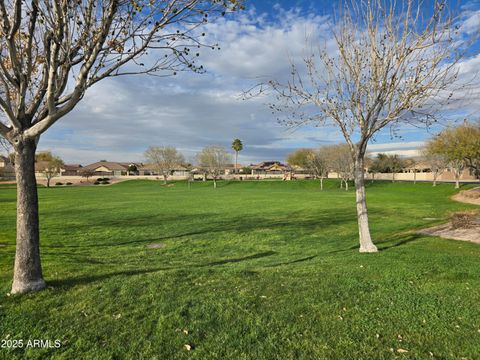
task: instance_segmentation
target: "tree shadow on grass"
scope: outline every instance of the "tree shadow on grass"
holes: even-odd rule
[[[193,268],[200,268],[223,265],[262,258],[278,254],[274,251],[269,251],[265,252],[259,253],[239,258],[233,258],[216,261],[203,264],[196,264],[174,267],[162,267],[147,269],[130,270],[120,271],[105,274],[79,277],[48,281],[48,286],[66,288],[70,288],[79,285],[84,285],[105,280],[117,276],[133,276],[165,271],[174,271],[189,270]]]
[[[406,245],[412,242],[416,241],[424,236],[420,234],[411,233],[409,234],[404,234],[396,235],[390,238],[385,239],[380,241],[374,241],[374,243],[377,247],[380,252],[395,248],[401,246]],[[355,245],[345,249],[336,250],[334,251],[328,252],[328,254],[332,254],[346,252],[353,250],[358,250],[360,246],[359,244],[355,244]]]
[[[281,266],[294,264],[311,260],[317,257],[317,255],[312,255],[314,256],[310,256],[294,260],[286,262],[269,265],[264,266],[266,267],[276,267]]]
[[[413,233],[407,235],[397,236],[392,239],[387,239],[376,243],[377,247],[378,247],[379,251],[385,251],[391,249],[411,243],[416,241],[424,236],[420,234]]]
[[[236,263],[249,260],[261,258],[277,254],[277,252],[273,251],[268,251],[266,252],[259,253],[252,255],[248,256],[239,258],[226,259],[209,263],[204,265],[200,265],[199,267],[210,266],[221,265],[231,263]]]
[[[115,247],[128,245],[143,244],[165,240],[171,240],[186,237],[226,232],[247,233],[265,230],[279,232],[286,238],[298,237],[299,235],[303,236],[323,231],[329,228],[341,226],[349,223],[353,224],[356,223],[356,218],[352,215],[352,211],[345,211],[343,208],[336,211],[330,211],[323,213],[312,214],[305,211],[293,212],[287,215],[279,216],[272,215],[261,217],[257,215],[230,217],[224,220],[218,220],[218,214],[203,214],[189,215],[185,226],[187,229],[193,227],[192,231],[187,231],[175,234],[167,234],[164,236],[130,240],[111,243],[99,241],[97,234],[95,244],[84,240],[84,243],[78,245],[64,244],[50,244],[42,245],[42,248],[90,248]],[[129,228],[136,219],[124,219],[120,222],[116,222],[118,226]],[[179,221],[179,217],[163,220],[165,223]],[[145,226],[144,219],[141,220],[142,226]],[[105,225],[103,223],[97,226]],[[177,228],[183,225],[179,224]]]

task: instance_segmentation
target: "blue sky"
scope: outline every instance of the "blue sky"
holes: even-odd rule
[[[230,148],[231,141],[238,136],[244,143],[244,151],[240,154],[239,163],[247,164],[265,160],[284,160],[287,153],[301,147],[313,147],[342,142],[341,134],[334,128],[303,128],[293,131],[279,125],[265,105],[265,99],[242,100],[240,93],[263,78],[277,78],[285,75],[289,68],[288,57],[300,55],[303,49],[305,33],[325,33],[328,29],[332,9],[339,6],[335,0],[260,1],[248,0],[246,9],[243,13],[214,22],[206,27],[207,37],[221,46],[220,52],[202,51],[200,58],[208,73],[202,74],[182,73],[176,77],[166,78],[143,76],[112,78],[100,83],[88,90],[86,96],[73,112],[53,126],[41,139],[38,150],[50,150],[64,158],[67,163],[88,163],[104,159],[112,161],[143,161],[143,153],[148,146],[176,146],[190,161],[205,145],[218,144]],[[400,131],[402,138],[392,138],[388,130],[382,132],[368,148],[373,152],[386,151],[412,156],[430,135],[426,130],[404,127]],[[463,21],[471,27],[478,24],[480,1],[451,1],[464,12]],[[474,102],[450,113],[452,118],[478,113],[480,106]],[[470,73],[480,66],[480,58],[474,52],[465,60],[464,73]]]

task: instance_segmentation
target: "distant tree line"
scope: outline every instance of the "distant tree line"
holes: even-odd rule
[[[446,129],[428,141],[425,147],[421,152],[421,156],[417,158],[405,158],[395,154],[378,153],[374,158],[366,156],[364,170],[371,174],[373,180],[376,173],[387,173],[392,174],[392,183],[396,180],[395,175],[406,170],[413,172],[413,180],[416,184],[419,165],[426,167],[431,171],[433,178],[433,185],[436,186],[438,179],[443,172],[447,170],[451,171],[454,176],[456,189],[458,188],[461,175],[467,169],[480,181],[480,124],[470,124],[466,122],[460,126]],[[341,181],[341,186],[348,190],[348,181],[354,178],[354,163],[346,143],[337,145],[323,146],[317,149],[308,149],[304,148],[296,150],[287,156],[288,165],[301,167],[320,181],[321,190],[323,188],[323,179],[327,177],[329,172],[335,172]]]

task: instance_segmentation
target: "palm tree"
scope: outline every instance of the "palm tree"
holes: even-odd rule
[[[238,153],[243,150],[243,145],[241,140],[237,138],[233,140],[231,148],[235,151],[235,173],[237,173],[237,167]]]

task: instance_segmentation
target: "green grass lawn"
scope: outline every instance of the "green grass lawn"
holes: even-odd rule
[[[11,285],[15,236],[15,189],[12,185],[0,187],[0,339],[59,339],[63,343],[60,349],[0,349],[0,358],[126,359],[350,359],[431,358],[430,351],[438,359],[478,359],[480,355],[480,245],[417,235],[412,230],[447,221],[448,212],[475,207],[448,200],[454,192],[453,185],[408,184],[379,182],[367,187],[372,235],[381,252],[374,254],[358,254],[354,191],[340,191],[337,182],[329,181],[321,193],[317,182],[222,182],[216,191],[207,183],[194,183],[191,190],[181,182],[167,188],[154,181],[130,181],[112,186],[39,189],[41,219],[43,271],[50,288],[42,292],[23,296],[7,296]],[[158,249],[146,248],[151,243],[161,243],[165,247]],[[408,353],[397,353],[404,348]]]

